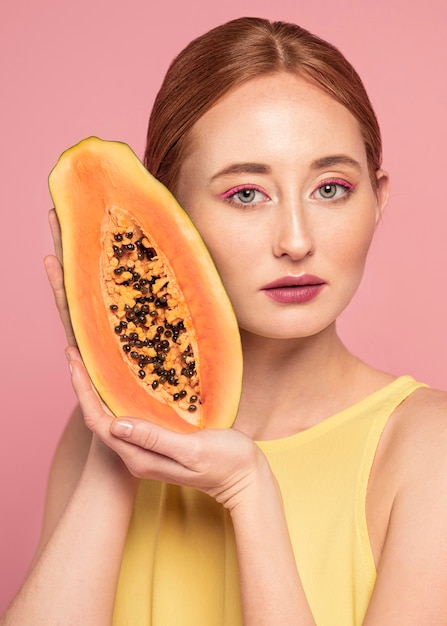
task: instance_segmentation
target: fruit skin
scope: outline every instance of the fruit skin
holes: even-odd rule
[[[169,191],[149,173],[127,144],[90,137],[64,152],[49,176],[50,191],[61,227],[65,286],[74,332],[84,363],[99,394],[114,415],[140,417],[180,432],[189,432],[202,428],[228,428],[234,423],[240,398],[242,374],[242,356],[238,326],[232,307],[207,249],[194,225]],[[150,236],[168,259],[191,316],[198,347],[198,368],[202,391],[201,420],[196,426],[180,417],[170,405],[159,401],[140,385],[126,364],[110,323],[108,308],[104,301],[101,282],[102,228],[108,209],[113,206],[125,208]]]

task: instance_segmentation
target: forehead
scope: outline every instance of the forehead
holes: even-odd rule
[[[253,79],[230,91],[197,121],[191,132],[188,154],[198,160],[202,159],[210,167],[224,159],[299,159],[320,158],[328,154],[349,153],[362,163],[366,163],[365,147],[357,120],[346,108],[319,88],[302,78],[288,73],[265,76]]]

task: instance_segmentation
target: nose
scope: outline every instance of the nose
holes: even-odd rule
[[[275,223],[272,229],[274,233],[273,248],[274,255],[278,257],[287,256],[294,260],[299,260],[312,254],[314,249],[314,244],[308,218],[303,208],[293,201],[283,206],[279,207],[274,219]]]

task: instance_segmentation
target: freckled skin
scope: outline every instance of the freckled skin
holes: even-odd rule
[[[303,337],[313,335],[332,325],[351,299],[357,289],[363,273],[367,253],[387,196],[387,176],[378,171],[378,190],[372,188],[363,140],[356,120],[349,111],[318,89],[300,78],[279,74],[255,79],[231,91],[197,122],[192,133],[190,150],[181,170],[177,194],[179,200],[197,226],[210,250],[233,304],[242,330],[268,337]],[[305,273],[319,276],[326,284],[318,297],[305,304],[281,305],[265,296],[263,286],[284,276],[297,276]],[[345,180],[354,190],[333,201],[315,191],[324,180]],[[256,200],[250,204],[233,205],[226,196],[232,188],[239,189],[245,185],[254,187],[258,192],[245,195]],[[265,165],[268,173],[252,171],[214,177],[225,168],[242,162]],[[357,168],[345,163],[314,169],[314,161],[332,155],[345,155],[359,164]],[[236,198],[244,198],[242,191]]]

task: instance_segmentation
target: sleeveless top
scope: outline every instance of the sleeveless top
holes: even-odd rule
[[[299,573],[317,626],[358,626],[362,623],[376,578],[376,571],[368,535],[365,506],[368,479],[381,433],[394,409],[422,384],[407,376],[402,376],[353,406],[306,430],[286,438],[256,442],[265,454],[281,488],[285,512]],[[227,511],[210,497],[194,490],[152,481],[142,481],[137,497],[124,552],[115,605],[113,626],[242,626],[236,552],[231,520]]]

